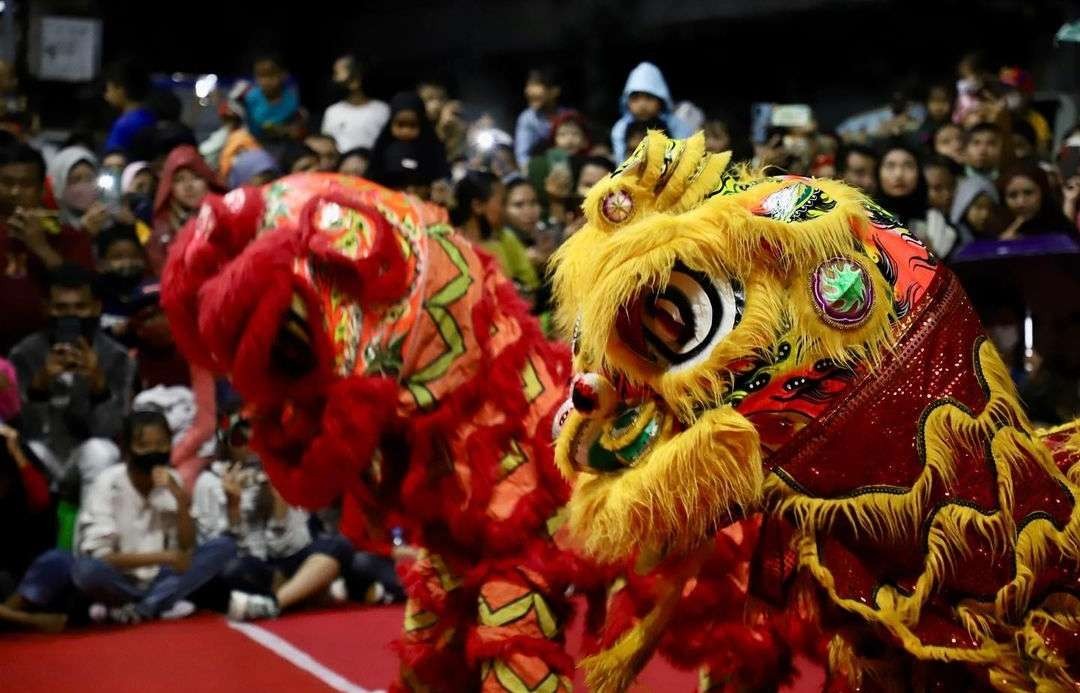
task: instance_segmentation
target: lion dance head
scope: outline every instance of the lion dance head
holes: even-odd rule
[[[642,550],[662,554],[690,549],[734,519],[759,509],[770,484],[763,460],[829,408],[862,369],[879,361],[892,343],[893,326],[921,296],[933,276],[935,262],[917,240],[858,192],[838,182],[789,176],[759,177],[729,169],[729,155],[706,153],[701,135],[681,142],[652,132],[613,175],[596,186],[585,201],[586,224],[558,251],[555,280],[562,321],[573,332],[576,376],[572,395],[573,409],[563,422],[556,457],[565,473],[578,476],[571,518],[591,553],[610,560]]]
[[[185,228],[172,248],[164,279],[164,302],[180,347],[196,363],[219,373],[228,373],[254,414],[264,461],[276,484],[291,501],[317,508],[332,502],[371,462],[384,421],[433,401],[441,384],[416,378],[400,388],[394,383],[423,359],[428,331],[415,328],[428,317],[423,308],[422,279],[431,273],[425,262],[429,246],[450,232],[443,211],[360,179],[329,174],[294,175],[260,188],[240,188],[222,196],[208,195],[196,219]]]

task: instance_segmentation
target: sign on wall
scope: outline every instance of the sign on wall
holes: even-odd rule
[[[73,82],[85,82],[95,78],[99,70],[102,29],[101,20],[88,18],[52,16],[42,16],[33,23],[31,42],[31,70],[38,79]]]

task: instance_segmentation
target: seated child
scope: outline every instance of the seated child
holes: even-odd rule
[[[219,460],[198,476],[193,495],[193,512],[200,544],[213,542],[221,537],[235,537],[237,552],[223,569],[223,581],[230,592],[228,615],[233,621],[276,617],[284,610],[324,597],[340,601],[345,599],[344,581],[340,579],[343,568],[351,564],[354,549],[342,536],[326,536],[313,539],[308,526],[308,513],[287,504],[270,484],[250,446],[250,425],[239,413],[228,416],[219,433]]]

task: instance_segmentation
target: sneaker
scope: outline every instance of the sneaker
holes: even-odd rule
[[[159,614],[159,617],[164,620],[175,620],[188,617],[196,611],[196,606],[191,602],[187,600],[178,600],[173,606]]]
[[[329,587],[328,592],[331,598],[334,602],[339,604],[347,601],[348,595],[346,584],[344,578],[338,578],[333,581]]]
[[[88,614],[90,620],[95,623],[104,623],[108,618],[108,609],[103,603],[94,603],[89,607]]]
[[[105,623],[107,622],[126,625],[140,623],[143,619],[136,609],[135,605],[130,603],[119,607],[111,608],[107,608],[104,604],[98,603],[90,605],[89,612],[89,616],[92,621],[96,623]]]
[[[280,615],[280,610],[275,600],[271,597],[237,591],[231,591],[228,611],[228,618],[235,621],[242,621],[269,618],[275,618]]]
[[[370,605],[388,605],[393,603],[394,599],[392,594],[388,592],[382,583],[375,582],[370,585],[365,594],[364,601]]]

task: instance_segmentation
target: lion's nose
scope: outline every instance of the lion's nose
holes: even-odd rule
[[[611,409],[614,404],[615,396],[614,388],[606,378],[596,373],[584,373],[578,375],[572,383],[571,398],[575,410],[584,417],[592,417],[603,413]]]

